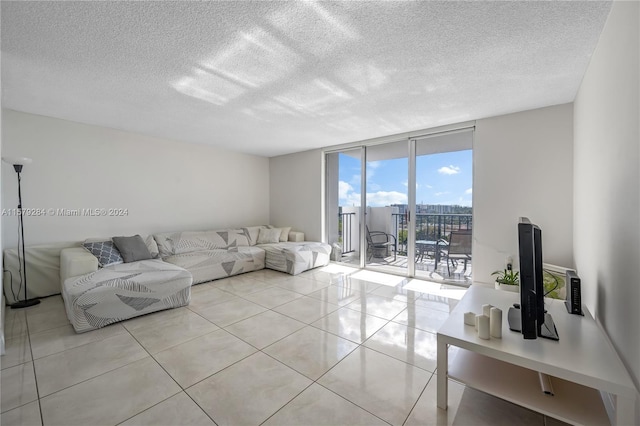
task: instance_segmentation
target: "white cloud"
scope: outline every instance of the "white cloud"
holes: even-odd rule
[[[408,181],[405,181],[401,182],[402,185],[406,187],[408,187]]]
[[[342,205],[351,206],[360,206],[361,202],[360,193],[355,193],[351,192],[353,193],[349,193],[345,200],[345,203]]]
[[[445,195],[451,193],[448,191],[444,191],[442,192],[437,192],[433,195],[440,196]]]
[[[375,174],[376,169],[377,169],[382,165],[382,161],[370,161],[372,162],[367,162],[366,169],[366,174],[367,182],[368,182],[372,179]]]
[[[367,205],[374,207],[387,206],[393,204],[406,204],[408,200],[407,199],[407,195],[396,191],[378,191],[373,193],[367,193]]]
[[[462,206],[471,207],[472,205],[472,201],[467,199],[465,199],[462,197],[461,196],[458,200],[457,204],[458,204]]]
[[[460,173],[460,167],[451,165],[447,166],[444,166],[439,169],[438,168],[438,173],[447,175],[451,175]]]
[[[353,186],[348,183],[343,181],[339,181],[339,199],[346,199],[348,196],[349,192],[351,192],[354,190]]]
[[[472,194],[472,188],[468,188],[470,189],[465,190],[465,194]]]
[[[347,206],[360,206],[360,194],[354,192],[354,189],[352,185],[348,183],[343,181],[339,181],[339,199],[340,205]]]
[[[367,205],[374,207],[387,206],[393,204],[407,204],[407,195],[396,191],[378,191],[367,193]],[[354,188],[348,183],[343,181],[339,181],[339,196],[340,204],[346,206],[356,206],[360,205],[360,201],[361,194],[354,192]]]
[[[425,183],[425,187],[429,189],[433,189],[433,186],[426,184]]]

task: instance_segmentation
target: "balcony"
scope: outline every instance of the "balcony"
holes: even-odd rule
[[[467,261],[466,268],[463,261],[447,264],[446,258],[442,257],[442,253],[446,251],[451,231],[466,230],[472,230],[472,214],[452,214],[418,213],[416,217],[416,257],[415,262],[416,276],[435,281],[449,281],[461,284],[471,284],[472,260]],[[375,266],[390,272],[408,269],[408,248],[407,243],[408,227],[406,215],[395,211],[398,207],[367,208],[367,225],[371,231],[382,231],[393,235],[396,239],[396,243],[393,248],[386,253],[374,253],[367,261],[367,266]],[[343,208],[338,219],[338,228],[339,240],[343,248],[342,262],[359,265],[359,215],[356,208]],[[394,248],[397,256],[393,253]]]

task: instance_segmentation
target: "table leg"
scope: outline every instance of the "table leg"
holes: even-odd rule
[[[635,424],[635,398],[625,397],[621,395],[616,395],[616,414],[615,425],[630,425]]]
[[[442,409],[446,410],[448,403],[448,344],[442,340],[441,336],[438,333],[437,338],[437,367],[436,371],[437,381],[437,406]]]

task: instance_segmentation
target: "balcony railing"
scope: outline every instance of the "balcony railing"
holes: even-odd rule
[[[416,240],[427,240],[436,241],[442,238],[448,240],[451,231],[460,230],[468,230],[472,229],[472,214],[442,214],[418,213],[416,216]],[[356,218],[356,213],[351,212],[347,213],[339,213],[338,224],[339,241],[342,245],[344,254],[355,252],[355,246],[352,236],[357,234],[354,227],[357,227]],[[407,218],[405,214],[391,213],[394,233],[397,238],[397,245],[396,250],[398,254],[407,254],[408,228]]]
[[[339,213],[338,231],[339,235],[339,240],[342,244],[343,254],[351,253],[354,252],[352,241],[353,229],[356,213]]]
[[[418,213],[416,216],[416,240],[427,240],[436,241],[442,238],[448,240],[451,231],[472,229],[472,214],[440,214]],[[395,232],[398,242],[398,252],[407,254],[408,226],[406,214],[392,214],[395,225]]]

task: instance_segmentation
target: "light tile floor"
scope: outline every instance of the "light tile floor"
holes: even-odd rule
[[[6,425],[314,425],[439,425],[551,424],[551,419],[451,382],[449,388],[449,410],[436,408],[436,331],[466,289],[332,265],[295,276],[265,270],[194,286],[190,306],[152,314],[77,335],[67,321],[61,296],[46,297],[39,306],[16,311],[7,310],[5,323],[6,353],[1,359],[1,424]]]

